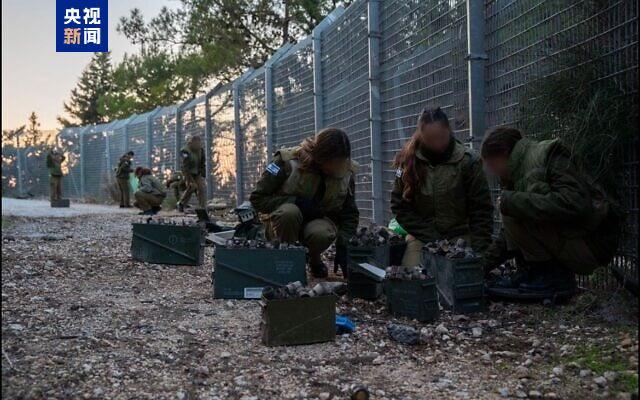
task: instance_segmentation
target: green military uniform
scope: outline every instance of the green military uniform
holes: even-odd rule
[[[411,202],[402,198],[404,184],[402,180],[404,169],[400,167],[396,172],[396,177],[391,197],[391,208],[398,222],[415,240],[409,241],[402,261],[403,265],[411,266],[420,264],[422,246],[428,242],[436,240],[464,237],[476,251],[482,253],[487,249],[491,238],[493,209],[487,182],[479,157],[457,140],[453,140],[443,160],[432,162],[421,149],[416,150],[417,168],[423,168],[425,179]]]
[[[126,154],[120,157],[116,171],[116,177],[119,191],[120,203],[120,207],[130,207],[130,188],[129,181],[130,173],[133,172],[131,159],[128,154]]]
[[[138,190],[134,194],[136,201],[136,206],[143,211],[146,211],[155,207],[160,207],[166,196],[166,189],[162,182],[154,176],[150,174],[140,177]]]
[[[60,200],[62,195],[62,184],[61,184],[63,175],[62,168],[62,164],[65,160],[65,156],[55,151],[50,151],[47,156],[46,161],[47,167],[49,171],[50,179],[50,201]]]
[[[320,262],[320,255],[336,238],[339,244],[345,244],[355,234],[359,218],[359,213],[355,201],[355,190],[354,175],[356,164],[352,163],[351,168],[341,177],[326,177],[314,171],[304,171],[300,169],[297,155],[299,147],[278,150],[257,185],[256,189],[250,194],[250,200],[253,206],[259,213],[266,214],[266,234],[269,239],[278,238],[283,241],[291,243],[299,240],[308,247],[312,262]],[[325,217],[303,222],[303,215],[295,203],[297,198],[313,199],[316,195],[324,180],[324,194],[318,202],[324,213]]]
[[[185,179],[186,185],[186,189],[179,201],[180,204],[184,205],[188,204],[192,194],[196,192],[198,200],[198,205],[201,209],[206,207],[206,190],[204,177],[206,173],[205,158],[205,153],[203,147],[196,150],[192,149],[187,145],[181,149],[182,167],[182,173]]]
[[[488,266],[494,266],[502,262],[510,251],[519,251],[525,260],[532,263],[554,261],[578,274],[588,274],[601,265],[606,265],[611,259],[617,247],[619,221],[603,191],[596,185],[590,184],[584,176],[580,176],[572,162],[568,151],[556,139],[538,142],[528,139],[520,139],[509,156],[508,165],[510,180],[504,183],[499,206],[503,222],[503,230],[487,256]]]
[[[187,185],[185,180],[181,172],[176,172],[169,177],[166,182],[166,186],[174,193],[176,200],[180,200],[180,192],[187,190]]]

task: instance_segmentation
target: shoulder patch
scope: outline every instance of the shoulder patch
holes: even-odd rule
[[[266,171],[275,176],[279,173],[280,169],[280,167],[274,163],[271,163],[267,166]]]
[[[397,168],[395,174],[396,178],[401,178],[403,174],[403,169],[401,168]]]

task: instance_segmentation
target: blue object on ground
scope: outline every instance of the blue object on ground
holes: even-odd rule
[[[336,325],[336,333],[339,334],[352,333],[355,329],[355,323],[351,321],[348,317],[339,315],[336,315],[335,323]]]

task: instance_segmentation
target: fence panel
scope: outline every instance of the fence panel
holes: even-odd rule
[[[107,136],[110,131],[110,124],[100,124],[92,127],[81,136],[84,143],[84,152],[83,157],[85,157],[84,169],[85,173],[84,192],[85,196],[97,199],[102,199],[106,197],[107,193],[107,187],[110,177],[107,168]]]
[[[385,221],[392,217],[390,209],[390,195],[395,177],[395,171],[392,167],[394,157],[416,129],[418,116],[425,107],[441,107],[447,114],[458,138],[466,142],[469,137],[466,54],[466,1],[445,2],[438,0],[423,1],[384,1],[381,13],[381,87],[383,174]]]
[[[172,105],[163,108],[156,113],[152,118],[152,151],[151,158],[152,162],[151,167],[153,174],[162,179],[168,178],[175,168],[176,156],[175,152],[176,144],[177,105]]]
[[[134,159],[133,168],[140,166],[148,167],[147,135],[147,119],[151,112],[150,112],[134,116],[128,127],[128,149],[134,152]]]
[[[19,195],[18,180],[18,159],[17,161],[18,153],[17,148],[13,145],[2,145],[2,197],[15,197]]]
[[[65,175],[62,182],[62,189],[63,197],[70,198],[79,198],[82,196],[81,191],[81,175],[80,166],[81,159],[80,146],[81,134],[85,127],[70,127],[62,130],[58,136],[59,144],[63,151],[66,159],[63,168]]]
[[[313,84],[313,52],[311,39],[307,38],[292,48],[273,65],[273,81],[274,103],[273,117],[274,125],[273,137],[274,149],[299,145],[303,139],[314,135],[314,107]]]
[[[637,94],[637,72],[638,64],[637,31],[638,25],[637,2],[621,1],[594,2],[573,0],[569,1],[536,0],[524,1],[499,0],[487,0],[485,4],[486,10],[486,51],[489,58],[486,69],[487,125],[489,129],[504,124],[521,127],[520,104],[527,90],[537,79],[566,70],[564,65],[552,61],[568,57],[578,59],[585,54],[596,54],[595,59],[580,62],[597,63],[599,79],[614,80],[632,96]],[[638,256],[637,193],[638,159],[637,149],[625,149],[626,169],[621,184],[621,194],[628,216],[618,255],[612,267],[637,284],[638,280],[637,264]],[[582,281],[584,285],[605,287],[612,284],[611,274],[592,282]],[[494,184],[493,193],[494,199],[499,193],[498,186]],[[526,132],[532,136],[536,132]],[[495,224],[499,225],[498,215]]]
[[[371,163],[371,140],[369,118],[368,43],[367,1],[356,1],[330,26],[322,32],[321,52],[322,58],[323,115],[322,119],[324,127],[335,127],[343,129],[351,139],[352,157],[360,165],[356,178],[356,200],[362,219],[370,221],[373,217]]]
[[[236,202],[236,154],[234,124],[233,93],[231,83],[221,87],[212,94],[209,101],[212,128],[211,135],[211,147],[210,151],[211,157],[210,184],[212,187],[213,198],[217,200],[221,200],[225,202],[230,206],[235,206]]]
[[[244,197],[242,200],[246,200],[254,188],[260,176],[266,167],[268,158],[266,144],[266,125],[264,68],[261,67],[248,76],[240,87],[240,123],[242,135],[242,153],[244,157],[241,170],[237,172],[242,175],[242,193]]]
[[[111,129],[111,134],[109,138],[109,163],[110,171],[107,171],[113,176],[115,176],[115,169],[117,167],[120,157],[127,151],[126,148],[127,143],[125,142],[126,136],[126,126],[132,118],[131,117],[126,119],[115,121]]]

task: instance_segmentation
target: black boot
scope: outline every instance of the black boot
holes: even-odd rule
[[[184,208],[183,203],[182,205],[179,201],[177,204],[177,208],[178,212],[184,212]]]
[[[310,264],[310,268],[312,276],[315,278],[319,278],[320,279],[329,277],[328,276],[328,270],[326,266],[323,262],[319,262],[319,263]]]
[[[571,271],[557,264],[554,266],[541,266],[540,270],[533,269],[530,278],[522,282],[519,286],[519,290],[534,294],[538,293],[548,298],[557,297],[570,297],[575,293],[576,285],[575,274]]]

